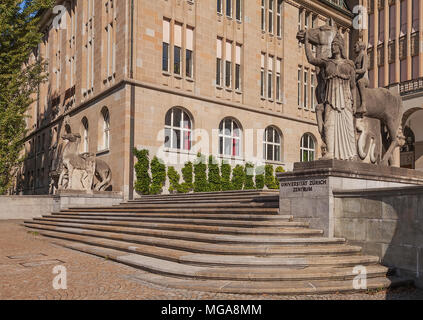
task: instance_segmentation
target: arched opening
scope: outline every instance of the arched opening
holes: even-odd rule
[[[168,111],[165,117],[165,147],[170,149],[190,151],[192,146],[192,120],[189,114],[183,109],[178,107],[174,107]]]
[[[301,162],[305,162],[314,161],[316,157],[316,141],[315,137],[311,134],[307,133],[302,136],[301,140],[300,151],[300,160]]]
[[[269,161],[273,161],[278,162],[282,161],[282,136],[279,129],[273,126],[270,126],[265,129],[263,144],[263,150],[264,160]]]
[[[102,142],[101,146],[102,146],[101,150],[109,150],[110,146],[110,116],[109,111],[107,107],[104,107],[101,112],[102,116],[102,123],[103,121],[102,128]]]
[[[81,122],[82,126],[82,140],[83,138],[82,145],[82,152],[85,153],[89,152],[89,126],[88,119],[85,117],[84,117]]]
[[[237,157],[241,156],[242,129],[238,121],[232,118],[225,118],[220,122],[219,129],[219,154],[225,156],[230,156]]]
[[[401,167],[406,168],[412,169],[423,170],[423,128],[421,124],[423,121],[423,110],[419,108],[418,110],[417,108],[409,111],[407,115],[406,121],[403,127],[403,132],[406,139],[405,144],[401,149]]]

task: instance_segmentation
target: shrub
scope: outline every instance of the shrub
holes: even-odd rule
[[[208,190],[207,171],[207,167],[205,157],[201,153],[197,153],[197,158],[194,165],[194,173],[195,177],[194,186],[194,192],[207,192]]]
[[[150,189],[151,179],[149,173],[149,151],[144,149],[140,151],[134,148],[134,154],[138,160],[134,167],[135,167],[136,178],[135,189],[137,192],[143,195],[147,195],[150,194]]]
[[[254,165],[250,163],[247,163],[245,166],[245,184],[244,189],[247,190],[254,190],[255,188],[254,179]]]
[[[180,189],[179,192],[182,193],[187,193],[193,190],[193,165],[191,162],[187,162],[181,171],[184,182],[180,185]]]
[[[172,166],[168,168],[167,175],[169,179],[170,186],[169,187],[169,192],[171,193],[176,192],[174,191],[180,192],[181,188],[181,186],[179,182],[180,180],[180,176],[173,166]]]
[[[286,172],[282,166],[278,166],[276,169],[276,173],[282,173]]]
[[[232,189],[231,182],[231,172],[232,170],[231,165],[224,161],[222,161],[220,170],[221,172],[221,190],[224,191],[228,191]]]
[[[209,191],[221,191],[221,179],[219,169],[219,165],[218,165],[216,160],[213,156],[209,156],[208,173],[208,187]]]
[[[151,162],[152,183],[150,189],[150,194],[157,195],[157,194],[161,194],[166,181],[166,167],[162,160],[160,160],[155,156]]]
[[[274,169],[272,165],[266,165],[265,168],[265,184],[268,188],[269,189],[277,189],[279,188],[278,184],[274,175]]]
[[[256,173],[255,177],[256,189],[261,190],[263,190],[265,185],[264,165],[256,168]]]
[[[232,190],[243,190],[243,188],[245,181],[245,176],[244,167],[240,165],[238,165],[234,168],[233,172],[232,183]]]

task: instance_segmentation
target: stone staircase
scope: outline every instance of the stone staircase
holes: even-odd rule
[[[395,277],[387,278],[388,269],[379,264],[379,258],[361,254],[361,248],[347,244],[345,239],[323,237],[321,230],[310,229],[307,223],[294,221],[292,216],[278,214],[279,200],[277,191],[240,191],[236,192],[206,193],[183,195],[145,196],[138,200],[130,201],[113,207],[73,208],[24,222],[27,228],[49,238],[55,243],[72,249],[106,258],[148,271],[136,276],[141,280],[167,287],[225,293],[260,294],[315,294],[353,291],[354,266],[363,266],[367,267],[368,289],[378,289],[410,283]]]

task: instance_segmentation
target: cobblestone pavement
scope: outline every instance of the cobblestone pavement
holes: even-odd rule
[[[423,290],[409,289],[400,289],[390,292],[383,292],[356,294],[343,294],[316,296],[282,296],[264,295],[256,296],[207,293],[187,290],[169,289],[143,282],[133,279],[134,275],[144,272],[133,268],[100,258],[60,247],[50,243],[48,239],[29,232],[22,226],[20,221],[2,221],[0,225],[0,299],[7,300],[22,299],[26,300],[63,299],[87,299],[102,300],[111,299],[120,300],[124,299],[145,300],[184,300],[188,299],[201,300],[227,300],[272,299],[295,300],[304,299],[335,300],[347,300],[358,299],[362,300],[409,299],[423,299]],[[58,265],[64,265],[67,269],[67,290],[53,290],[53,284],[54,275],[53,268]]]

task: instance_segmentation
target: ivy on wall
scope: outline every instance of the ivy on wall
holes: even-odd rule
[[[149,168],[150,164],[149,159],[149,150],[140,150],[134,149],[134,154],[138,161],[135,165],[136,180],[135,185],[135,190],[142,195],[146,195],[150,194],[150,189],[151,179],[149,173]]]
[[[207,170],[207,166],[205,156],[198,152],[197,157],[197,158],[194,164],[194,178],[195,176],[194,185],[194,192],[206,192],[210,189],[208,189]]]

